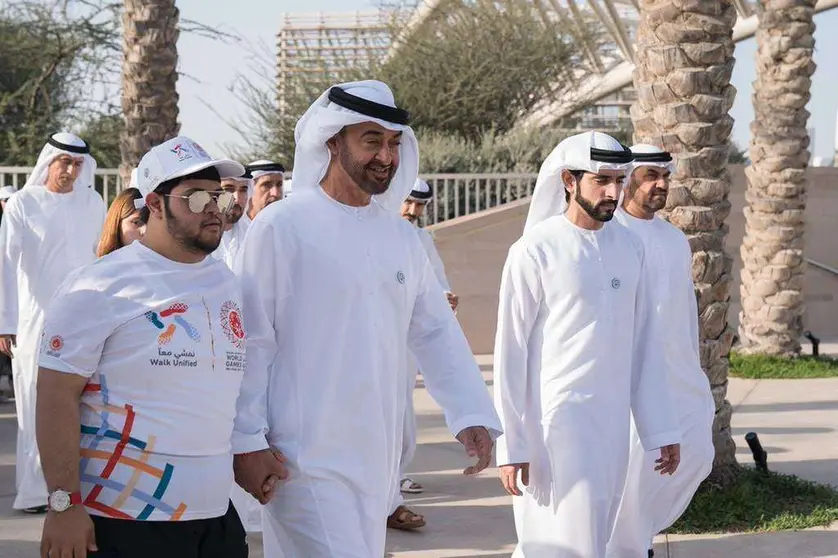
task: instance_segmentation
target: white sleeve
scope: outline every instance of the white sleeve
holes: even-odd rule
[[[446,276],[444,266],[435,245],[433,236],[430,232],[420,229],[420,237],[432,267],[434,274],[445,292],[451,292],[451,288]]]
[[[688,315],[684,318],[687,320],[688,334],[690,337],[690,345],[700,362],[699,335],[698,308],[694,283],[692,277],[692,267],[691,252],[688,243],[685,243],[686,257],[681,272],[684,278],[683,296],[685,297],[685,304],[683,307],[687,309]]]
[[[278,307],[288,296],[287,265],[289,260],[280,253],[282,247],[277,245],[277,233],[269,221],[258,221],[253,224],[236,259],[235,273],[239,277],[242,293],[244,322],[247,336],[246,347],[246,366],[237,403],[237,412],[232,439],[233,453],[246,453],[268,448],[266,436],[268,432],[267,397],[272,375],[280,373],[272,367],[278,351],[276,321]]]
[[[18,323],[18,285],[17,276],[20,265],[22,250],[22,243],[21,236],[24,229],[23,224],[15,203],[11,199],[7,204],[0,225],[0,334],[16,334]]]
[[[485,426],[495,438],[502,431],[480,370],[472,354],[468,343],[424,254],[417,254],[416,259],[420,264],[420,280],[408,330],[408,346],[417,360],[429,393],[443,410],[449,429],[455,436],[465,428],[472,426]]]
[[[668,445],[681,442],[681,435],[678,420],[675,411],[668,379],[670,375],[660,345],[661,339],[665,338],[666,328],[662,318],[662,313],[655,312],[651,283],[655,278],[650,271],[644,255],[641,250],[641,269],[635,303],[634,348],[632,359],[632,382],[631,407],[640,440],[645,450],[649,451]]]
[[[91,377],[98,367],[105,343],[115,328],[104,317],[113,315],[109,308],[110,301],[99,285],[85,278],[81,273],[89,267],[85,266],[73,272],[57,289],[45,313],[45,320],[39,350],[39,366],[53,370],[87,377]]]
[[[497,464],[525,463],[530,461],[524,422],[528,388],[528,342],[538,314],[543,295],[538,265],[523,245],[516,243],[511,247],[503,269],[499,297],[497,328],[494,351],[494,393],[495,405],[504,429],[504,435],[499,438],[497,445]]]

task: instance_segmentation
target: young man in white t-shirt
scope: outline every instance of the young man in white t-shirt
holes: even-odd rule
[[[214,160],[191,139],[179,136],[150,150],[138,165],[138,185],[150,215],[144,239],[116,251],[71,274],[58,291],[47,312],[41,345],[37,411],[37,439],[50,496],[41,545],[42,556],[90,556],[132,558],[245,558],[248,554],[245,533],[229,499],[233,478],[231,444],[236,402],[245,365],[245,340],[238,280],[223,263],[207,256],[220,244],[223,214],[232,204],[232,196],[221,189],[220,179],[243,175],[244,167],[230,160]],[[274,482],[286,474],[279,457],[263,463],[264,478]]]

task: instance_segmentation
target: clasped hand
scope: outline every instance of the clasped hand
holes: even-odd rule
[[[263,505],[267,504],[273,496],[277,482],[285,480],[290,476],[286,465],[287,459],[277,448],[271,447],[260,451],[234,455],[234,473],[236,483],[249,493]]]

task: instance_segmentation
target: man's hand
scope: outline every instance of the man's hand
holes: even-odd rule
[[[456,312],[458,305],[459,300],[458,296],[451,292],[445,292],[447,300],[452,310]]]
[[[494,446],[494,442],[486,428],[482,426],[474,426],[463,429],[456,437],[457,439],[464,446],[469,457],[478,457],[478,462],[474,465],[467,467],[464,471],[464,475],[472,475],[480,472],[487,468],[491,462],[492,450]]]
[[[62,512],[48,511],[44,523],[40,551],[41,558],[87,558],[87,551],[97,551],[94,533],[94,525],[86,510],[80,505],[75,505]]]
[[[499,474],[502,485],[508,494],[514,496],[522,496],[522,492],[519,488],[517,482],[519,470],[521,477],[521,483],[525,486],[529,486],[529,463],[517,463],[504,465],[499,468]]]
[[[255,452],[234,455],[234,473],[236,482],[263,505],[267,504],[272,497],[277,482],[287,479],[289,475],[288,471],[284,464],[287,460],[278,449],[272,447],[267,449]]]
[[[673,444],[660,448],[660,458],[655,461],[655,471],[659,471],[661,475],[669,474],[672,475],[678,468],[680,461],[680,444]]]
[[[16,347],[16,335],[10,334],[4,334],[0,336],[0,352],[6,355],[11,358],[13,358],[13,347]]]

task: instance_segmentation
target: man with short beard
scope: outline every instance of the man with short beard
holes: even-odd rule
[[[281,164],[266,160],[257,160],[245,166],[246,172],[245,177],[223,181],[222,187],[235,195],[236,202],[228,218],[221,244],[213,256],[224,261],[232,270],[236,258],[240,252],[243,241],[251,222],[265,207],[283,198],[283,190],[284,168]]]
[[[138,187],[150,215],[143,238],[71,274],[59,289],[48,310],[41,349],[38,386],[37,437],[50,494],[41,547],[41,557],[80,556],[97,549],[102,556],[143,557],[245,558],[248,554],[245,532],[229,499],[233,479],[231,445],[236,400],[244,372],[246,332],[243,326],[241,291],[237,279],[224,264],[207,256],[218,247],[222,232],[222,215],[232,204],[232,195],[220,189],[220,179],[242,175],[245,169],[234,161],[212,159],[198,144],[185,137],[177,137],[151,149],[138,164]],[[264,477],[284,478],[286,471],[276,457]]]
[[[212,253],[212,257],[225,262],[231,269],[234,257],[240,247],[251,220],[246,213],[250,196],[251,184],[250,177],[246,175],[242,177],[228,178],[221,181],[222,189],[233,196],[233,206],[224,217],[224,232],[218,248]]]
[[[234,439],[236,476],[242,486],[263,502],[263,539],[266,558],[377,558],[384,555],[387,518],[393,490],[397,487],[404,403],[408,379],[405,366],[408,347],[420,363],[428,390],[444,410],[449,429],[479,462],[465,470],[468,475],[487,468],[499,426],[484,381],[412,225],[399,216],[399,207],[414,183],[418,168],[418,147],[405,111],[396,107],[391,89],[377,80],[340,84],[323,93],[297,122],[293,197],[265,209],[251,225],[236,267],[242,283],[248,340],[247,369],[239,400]],[[270,444],[285,454],[291,474],[286,482],[275,485],[265,478],[265,464],[275,460]]]
[[[55,133],[48,139],[24,187],[8,200],[0,229],[0,351],[12,358],[13,378],[18,429],[16,456],[16,494],[13,507],[28,513],[42,513],[46,511],[47,488],[44,479],[35,436],[36,387],[38,366],[38,350],[45,310],[59,285],[70,272],[95,260],[97,247],[106,215],[105,203],[93,187],[96,164],[85,141],[71,133]]]
[[[666,340],[658,347],[663,353],[671,391],[668,397],[674,402],[680,425],[682,465],[673,476],[662,476],[654,472],[655,455],[645,450],[634,428],[631,435],[631,451],[627,478],[614,530],[608,544],[607,558],[636,558],[647,552],[652,556],[651,546],[654,536],[674,523],[686,509],[699,485],[711,471],[714,457],[712,430],[715,408],[708,379],[701,367],[698,340],[698,311],[692,275],[692,255],[688,241],[683,232],[655,214],[665,207],[674,163],[670,154],[652,145],[640,144],[630,148],[635,158],[630,174],[626,196],[615,218],[643,240],[650,274],[654,281],[655,302],[654,313],[659,323],[658,330],[666,332]]]
[[[498,441],[497,459],[502,485],[513,498],[518,543],[514,558],[603,558],[621,495],[629,454],[630,413],[634,415],[640,439],[647,450],[658,449],[659,459],[652,464],[661,474],[674,472],[678,465],[680,431],[670,402],[666,371],[659,358],[661,339],[652,319],[653,301],[642,242],[625,227],[611,222],[632,157],[630,150],[608,135],[591,131],[564,139],[541,166],[522,237],[511,246],[502,274],[494,358],[495,403],[505,431]]]

